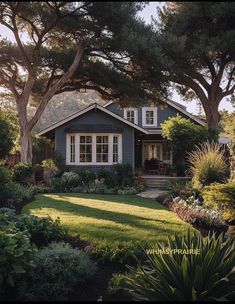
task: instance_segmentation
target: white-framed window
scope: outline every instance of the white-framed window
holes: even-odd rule
[[[133,123],[138,124],[138,109],[136,108],[124,108],[124,118]]]
[[[143,107],[142,110],[142,126],[145,127],[151,126],[152,128],[153,126],[157,127],[157,108],[147,107]]]
[[[105,134],[97,133],[87,134],[78,133],[74,134],[66,134],[66,165],[100,165],[102,164],[107,165],[111,165],[119,163],[122,163],[122,134],[115,134],[111,133]]]

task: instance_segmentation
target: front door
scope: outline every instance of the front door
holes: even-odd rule
[[[154,159],[162,160],[162,143],[150,142],[144,142],[143,145],[143,165],[145,161],[145,160],[149,160]]]

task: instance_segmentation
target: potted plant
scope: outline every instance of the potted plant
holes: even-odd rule
[[[51,181],[53,177],[58,171],[58,169],[53,160],[54,159],[47,159],[42,161],[43,173],[43,179],[46,184],[51,184]]]

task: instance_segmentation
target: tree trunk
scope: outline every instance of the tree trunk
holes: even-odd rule
[[[21,136],[20,140],[21,144],[21,162],[28,163],[32,163],[32,139],[31,132],[26,129],[27,130],[21,130]]]
[[[208,129],[214,131],[219,129],[220,115],[218,110],[218,106],[216,102],[210,101],[208,99],[208,104],[205,108],[205,106],[203,106],[205,112]]]

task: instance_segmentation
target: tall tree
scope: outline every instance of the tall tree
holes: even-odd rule
[[[0,23],[9,29],[13,34],[15,39],[13,43],[6,39],[0,39],[0,84],[9,90],[14,97],[17,107],[20,128],[21,158],[22,162],[32,162],[32,141],[31,132],[41,116],[47,104],[54,95],[67,91],[92,89],[101,94],[103,98],[131,98],[140,101],[145,95],[143,88],[133,81],[134,73],[128,64],[130,57],[123,47],[121,39],[123,31],[131,26],[135,20],[137,11],[142,8],[142,3],[120,2],[1,2],[0,7]],[[30,103],[35,105],[35,112],[33,117],[29,118],[27,109]]]
[[[178,92],[187,100],[189,100],[196,97],[201,103],[204,109],[209,129],[217,129],[220,118],[218,108],[221,101],[224,97],[234,100],[235,80],[235,2],[202,2],[169,2],[163,9],[159,9],[159,17],[158,21],[154,20],[151,31],[147,33],[142,25],[139,29],[139,37],[142,36],[142,42],[148,39],[147,46],[139,44],[140,48],[137,51],[136,42],[134,50],[132,47],[133,57],[133,64],[142,71],[143,77],[148,81],[149,85],[154,86],[154,81],[159,77],[170,87],[177,88]],[[140,37],[137,41],[141,41]]]

